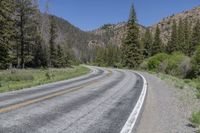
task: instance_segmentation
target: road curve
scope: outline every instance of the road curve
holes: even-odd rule
[[[142,77],[139,75],[127,70],[121,70],[101,68],[94,67],[90,67],[91,73],[74,79],[63,81],[23,90],[0,94],[0,133],[76,133],[120,133],[124,127],[133,112],[133,110],[137,105],[142,93],[144,81]]]

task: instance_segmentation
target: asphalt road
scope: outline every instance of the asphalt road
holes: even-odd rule
[[[91,67],[92,70],[90,74],[84,76],[69,80],[55,83],[18,91],[0,94],[0,133],[71,133],[120,133],[137,102],[142,91],[143,81],[141,77],[128,70],[122,70],[110,69]]]

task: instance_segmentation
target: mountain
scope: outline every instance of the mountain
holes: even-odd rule
[[[96,46],[104,47],[105,46],[109,44],[120,46],[122,43],[122,41],[126,34],[126,23],[124,22],[116,24],[106,24],[99,28],[95,30],[87,32],[83,31],[69,23],[69,22],[61,18],[55,16],[55,18],[58,30],[58,34],[57,43],[62,45],[73,50],[77,58],[81,59],[81,57],[85,59],[83,60],[89,60],[87,59],[91,57],[90,53],[92,49]],[[159,26],[161,30],[161,38],[166,45],[170,36],[172,27],[172,24],[174,20],[177,22],[181,19],[183,20],[183,19],[187,18],[192,26],[193,26],[200,17],[200,6],[195,8],[191,10],[185,11],[181,13],[167,17],[163,19],[159,22],[158,23],[148,27],[143,26],[138,24],[140,31],[141,38],[147,28],[151,28],[149,29],[154,33],[157,26]],[[48,32],[45,32],[44,36],[46,36],[47,41],[48,39]],[[45,23],[45,29],[47,29],[48,24],[49,23],[44,21]]]
[[[189,22],[192,28],[197,21],[198,20],[200,20],[200,6],[199,6],[197,7],[196,7],[190,10],[181,12],[181,13],[171,15],[171,16],[164,18],[159,22],[158,23],[153,25],[154,26],[147,27],[150,28],[153,33],[155,32],[157,26],[159,26],[161,30],[161,37],[164,43],[166,44],[171,34],[172,25],[174,20],[178,23],[180,19],[185,20],[183,19],[187,19]]]
[[[126,34],[126,29],[127,27],[125,22],[122,23],[116,24],[107,24],[96,30],[95,30],[91,32],[96,35],[101,37],[101,41],[102,39],[105,44],[111,44],[119,46],[121,45],[122,41],[124,38]],[[142,36],[142,33],[143,35],[146,29],[144,26],[138,24],[138,25],[140,32],[141,35],[139,36]]]

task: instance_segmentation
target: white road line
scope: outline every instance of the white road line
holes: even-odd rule
[[[147,94],[147,82],[143,75],[140,74],[140,73],[134,72],[137,74],[142,77],[143,81],[144,82],[142,91],[140,96],[136,104],[136,105],[133,110],[125,124],[120,133],[132,133],[133,130],[136,124],[136,122],[138,118],[143,105]]]

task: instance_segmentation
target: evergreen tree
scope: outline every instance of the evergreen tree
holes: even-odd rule
[[[123,44],[122,45],[122,53],[123,59],[122,61],[123,65],[131,68],[135,68],[141,63],[142,59],[142,53],[141,46],[139,42],[139,29],[136,23],[137,22],[136,15],[134,8],[134,7],[132,4],[130,15],[127,26],[128,30],[127,31],[127,35],[125,39]]]
[[[1,0],[0,3],[0,68],[6,68],[8,65],[10,58],[9,53],[11,46],[11,38],[13,34],[13,25],[12,14],[14,11],[14,0]]]
[[[26,64],[26,63],[30,63],[33,59],[33,49],[34,39],[36,32],[35,28],[37,24],[35,23],[34,19],[36,14],[37,8],[33,1],[31,0],[16,0],[16,15],[15,20],[16,28],[15,26],[16,32],[16,38],[15,38],[17,46],[17,51],[18,67],[24,68]]]
[[[160,30],[159,26],[157,26],[156,31],[154,37],[154,39],[152,49],[152,55],[154,55],[162,52],[163,50],[161,37],[160,39]]]
[[[183,51],[185,50],[183,49],[184,47],[183,48],[185,40],[184,36],[185,38],[184,31],[184,24],[182,20],[182,19],[179,20],[178,31],[178,46],[177,44],[178,48],[177,46],[178,51],[184,52]]]
[[[182,44],[183,51],[181,51],[187,55],[189,55],[189,50],[190,52],[189,47],[191,42],[190,38],[191,40],[191,30],[190,25],[187,18],[184,20],[184,43],[182,43],[183,45]]]
[[[42,18],[41,14],[38,9],[36,12],[36,14],[34,20],[36,24],[34,29],[33,29],[35,33],[34,44],[34,48],[33,53],[34,53],[33,57],[34,55],[34,59],[32,65],[32,66],[37,67],[47,67],[47,61],[48,57],[47,56],[46,47],[44,45],[45,42],[42,36]],[[35,0],[35,3],[34,3],[37,8],[38,6],[38,2],[39,1]]]
[[[200,43],[200,21],[198,20],[193,29],[192,37],[191,38],[191,42],[189,47],[189,51],[188,52],[191,57],[193,55],[195,50],[196,50],[196,48]]]
[[[150,29],[147,29],[145,33],[144,38],[142,40],[144,51],[143,49],[143,54],[144,58],[147,58],[151,56],[152,55],[152,51],[153,39],[152,35],[150,31]]]
[[[105,65],[105,59],[104,61],[105,53],[105,49],[101,47],[97,46],[95,52],[96,50],[96,55],[95,62],[98,66],[102,66]]]
[[[44,42],[40,36],[38,36],[38,40],[34,43],[36,43],[36,45],[34,53],[34,65],[32,66],[37,67],[47,67],[47,60],[48,56],[47,58],[47,52],[45,48],[46,47],[41,44]]]
[[[67,66],[66,58],[64,54],[64,52],[60,45],[58,45],[57,48],[57,62],[56,67],[61,68]]]
[[[178,51],[179,50],[178,43],[178,37],[177,24],[175,20],[174,19],[172,27],[172,31],[170,39],[168,42],[167,48],[166,49],[168,53],[173,53],[171,52]]]
[[[57,62],[56,59],[56,55],[57,57],[56,53],[57,55],[56,46],[55,48],[56,42],[55,43],[57,35],[56,32],[56,27],[55,20],[54,16],[50,16],[50,38],[49,43],[50,47],[49,45],[50,49],[50,53],[49,51],[50,55],[50,64],[49,62],[50,67],[55,67]]]

